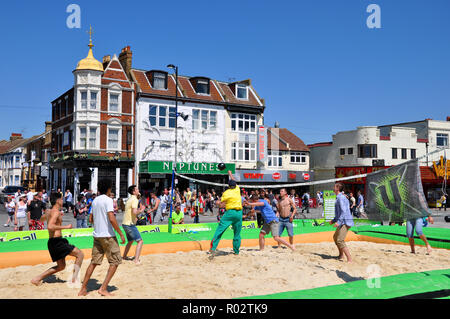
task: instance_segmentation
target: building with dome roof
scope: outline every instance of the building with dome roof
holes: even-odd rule
[[[94,58],[91,28],[87,56],[76,64],[76,68],[72,71],[74,78],[74,85],[51,102],[52,106],[52,157],[50,161],[50,188],[55,190],[59,188],[63,191],[70,189],[75,198],[85,189],[97,191],[97,181],[102,178],[110,178],[113,182],[113,192],[117,198],[122,197],[127,197],[126,190],[134,181],[133,131],[135,114],[134,105],[134,84],[129,80],[126,69],[131,63],[131,52],[129,47],[124,48],[119,56],[105,56],[101,62]]]

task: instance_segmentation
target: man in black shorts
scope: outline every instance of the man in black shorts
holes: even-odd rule
[[[50,197],[52,208],[46,212],[46,214],[42,216],[41,221],[47,220],[47,226],[49,234],[48,249],[53,262],[57,262],[57,265],[47,270],[38,276],[32,279],[31,283],[37,286],[41,284],[42,280],[52,275],[65,269],[65,259],[67,255],[76,257],[74,272],[72,279],[72,283],[75,283],[77,277],[83,261],[84,255],[82,251],[74,246],[69,244],[68,240],[62,237],[61,230],[64,229],[72,229],[72,224],[62,226],[62,215],[61,211],[63,204],[62,194],[56,193],[52,193]]]

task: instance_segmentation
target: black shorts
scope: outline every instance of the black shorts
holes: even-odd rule
[[[53,238],[49,238],[48,243],[48,249],[53,262],[64,258],[72,252],[75,247],[75,246],[69,244],[68,240],[64,238],[60,237],[55,237]]]

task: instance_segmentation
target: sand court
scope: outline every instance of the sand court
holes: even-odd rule
[[[430,255],[426,255],[426,247],[416,245],[416,254],[411,254],[408,245],[386,244],[358,241],[347,242],[355,262],[349,264],[336,259],[337,253],[336,245],[330,242],[296,244],[296,251],[267,245],[264,251],[259,251],[258,247],[242,247],[240,255],[234,256],[230,247],[219,248],[219,255],[209,261],[207,252],[197,250],[186,252],[152,254],[141,256],[142,265],[136,265],[131,261],[124,261],[119,267],[109,286],[109,291],[115,294],[114,298],[154,298],[173,299],[203,298],[210,299],[223,298],[227,299],[314,288],[345,283],[368,278],[373,272],[373,264],[380,272],[380,276],[444,269],[448,269],[450,258],[450,250],[435,248]],[[48,278],[38,288],[29,282],[33,277],[55,264],[53,263],[0,269],[0,298],[29,298],[33,299],[54,298],[73,299],[84,298],[104,298],[96,292],[104,278],[108,267],[106,259],[95,271],[88,285],[89,294],[85,297],[77,297],[78,287],[69,283],[74,257],[66,258],[67,267],[64,271]],[[83,277],[90,260],[83,261],[81,276]],[[135,245],[130,251],[134,254]]]

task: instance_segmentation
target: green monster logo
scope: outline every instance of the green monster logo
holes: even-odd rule
[[[403,219],[405,215],[406,203],[409,197],[408,186],[405,180],[406,171],[407,167],[405,166],[403,172],[399,171],[399,172],[389,174],[380,178],[378,183],[370,182],[370,188],[374,194],[376,206],[384,217],[391,216],[395,219]]]

